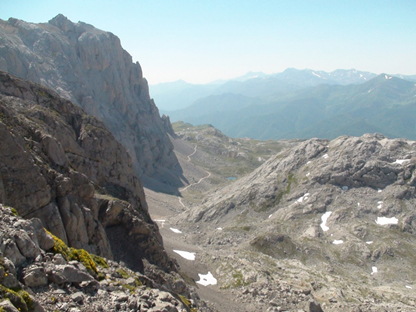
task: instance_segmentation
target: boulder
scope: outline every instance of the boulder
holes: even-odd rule
[[[25,285],[29,287],[35,287],[44,286],[48,284],[48,279],[46,275],[45,269],[41,266],[33,265],[30,266],[24,269],[23,274],[23,280]]]

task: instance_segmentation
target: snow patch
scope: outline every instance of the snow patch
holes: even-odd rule
[[[378,201],[378,203],[377,208],[380,209],[382,208],[383,201]]]
[[[412,287],[408,285],[404,286],[409,289],[412,289]]]
[[[360,206],[360,203],[358,201],[357,206]]]
[[[395,217],[387,218],[389,217],[378,217],[376,221],[375,220],[376,224],[382,225],[393,224],[398,224],[398,219]]]
[[[272,214],[270,214],[268,218],[270,219],[272,216]]]
[[[321,78],[322,78],[322,77],[314,72],[312,72],[313,75],[318,77]]]
[[[398,159],[393,163],[402,164],[403,164],[410,161],[410,159]]]
[[[179,230],[174,228],[171,228],[169,229],[175,233],[179,233],[177,234],[183,233]]]
[[[344,241],[342,240],[334,240],[333,243],[334,244],[336,245],[344,243]]]
[[[216,229],[219,230],[221,231],[223,229],[220,227]]]
[[[372,269],[372,273],[371,274],[377,273],[378,271],[377,267],[373,266]]]
[[[385,79],[392,79],[392,77],[391,76],[385,75]]]
[[[309,161],[305,164],[310,164],[312,162],[310,161]]]
[[[349,189],[348,186],[342,186],[341,189],[346,191],[347,190]]]
[[[160,219],[156,219],[153,221],[158,222],[162,223],[161,224],[162,229],[164,227],[164,223],[167,221],[163,219],[164,220]]]
[[[329,157],[328,154],[324,154],[322,157],[322,158],[327,159]]]
[[[195,260],[195,254],[194,252],[190,252],[177,250],[173,250],[174,252],[178,254],[182,257],[188,260],[192,260],[191,261]]]
[[[310,172],[309,172],[306,174],[307,178],[310,174]]]
[[[377,190],[379,194],[381,192],[383,191],[380,189]]]
[[[198,283],[204,286],[212,285],[216,285],[217,284],[217,280],[208,270],[208,273],[204,275],[205,274],[200,274],[198,273],[200,280],[198,281],[195,282]]]
[[[373,241],[367,241],[366,244],[373,244]]]
[[[302,203],[302,202],[307,200],[308,199],[310,194],[308,193],[305,194],[301,197],[298,199],[297,198],[297,202]]]
[[[332,213],[330,210],[329,212],[323,213],[325,214],[321,217],[322,223],[320,225],[323,231],[328,231],[329,229],[330,228],[326,226],[326,223],[328,219]]]

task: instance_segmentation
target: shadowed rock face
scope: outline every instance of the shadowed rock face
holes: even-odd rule
[[[62,15],[58,15],[46,24],[34,24],[10,18],[7,22],[0,20],[0,69],[22,78],[36,82],[55,90],[63,97],[82,107],[87,113],[98,118],[126,149],[132,158],[134,168],[140,175],[144,174],[148,176],[157,175],[159,171],[172,168],[178,163],[172,151],[173,147],[167,135],[170,125],[169,121],[160,118],[158,109],[149,94],[147,81],[143,78],[140,64],[132,62],[132,57],[121,47],[120,40],[113,34],[99,30],[90,25],[80,22],[75,24]]]
[[[70,246],[104,256],[110,259],[122,260],[129,264],[145,260],[164,269],[172,269],[174,265],[165,252],[158,229],[149,216],[142,186],[133,169],[131,158],[124,148],[105,127],[103,123],[92,117],[85,114],[83,110],[57,94],[39,85],[22,80],[0,71],[0,202],[15,208],[22,217],[29,218],[37,217],[42,220],[44,226]],[[127,242],[133,246],[120,255],[112,251],[124,238],[119,235],[110,235],[113,228],[119,228],[118,232],[128,236]],[[133,268],[142,270],[143,266],[139,265]]]

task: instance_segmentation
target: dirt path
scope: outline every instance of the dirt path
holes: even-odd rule
[[[181,193],[185,191],[189,188],[195,185],[199,184],[204,180],[210,177],[211,175],[211,173],[205,170],[204,170],[207,174],[207,176],[200,178],[198,182],[190,184],[179,191]],[[189,163],[191,160],[191,156],[192,156],[196,153],[197,149],[197,145],[195,143],[194,150],[191,154],[187,156]],[[182,199],[182,197],[178,197],[179,203],[185,208],[187,208],[185,204],[183,204]]]

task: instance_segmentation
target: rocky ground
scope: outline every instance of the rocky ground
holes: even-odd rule
[[[81,250],[70,248],[57,238],[45,231],[39,219],[25,220],[18,216],[14,209],[0,204],[0,284],[0,297],[7,300],[0,300],[0,307],[1,311],[13,312],[18,311],[69,311],[74,312],[83,311],[189,311],[196,308],[195,303],[200,301],[196,293],[189,294],[192,299],[177,295],[160,284],[163,274],[155,267],[147,271],[145,275],[127,268],[124,264],[98,257]],[[185,291],[186,285],[179,279],[172,286],[179,292]],[[208,309],[200,306],[198,311],[208,311]]]
[[[194,280],[198,280],[198,273],[211,272],[217,280],[217,285],[199,286],[198,292],[202,298],[209,300],[209,292],[218,292],[217,298],[224,298],[215,305],[219,311],[233,310],[233,306],[242,305],[241,311],[410,311],[416,310],[414,298],[414,254],[408,251],[415,249],[414,226],[414,166],[415,146],[413,142],[399,139],[391,140],[379,135],[367,135],[360,138],[341,137],[333,141],[317,140],[295,143],[271,158],[251,174],[231,182],[215,174],[182,192],[184,207],[177,203],[174,196],[162,200],[165,195],[146,192],[152,214],[165,221],[161,232],[171,255],[174,248],[196,253],[194,262],[176,255],[182,269]],[[219,154],[209,153],[209,148],[192,150],[193,140],[189,148],[177,154],[180,161],[214,166]],[[196,183],[207,174],[189,169],[188,175],[193,172]],[[382,220],[394,222],[398,223],[383,225]],[[173,232],[171,228],[181,230],[180,234]],[[323,222],[324,214],[329,217]],[[164,202],[164,207],[156,203]]]

